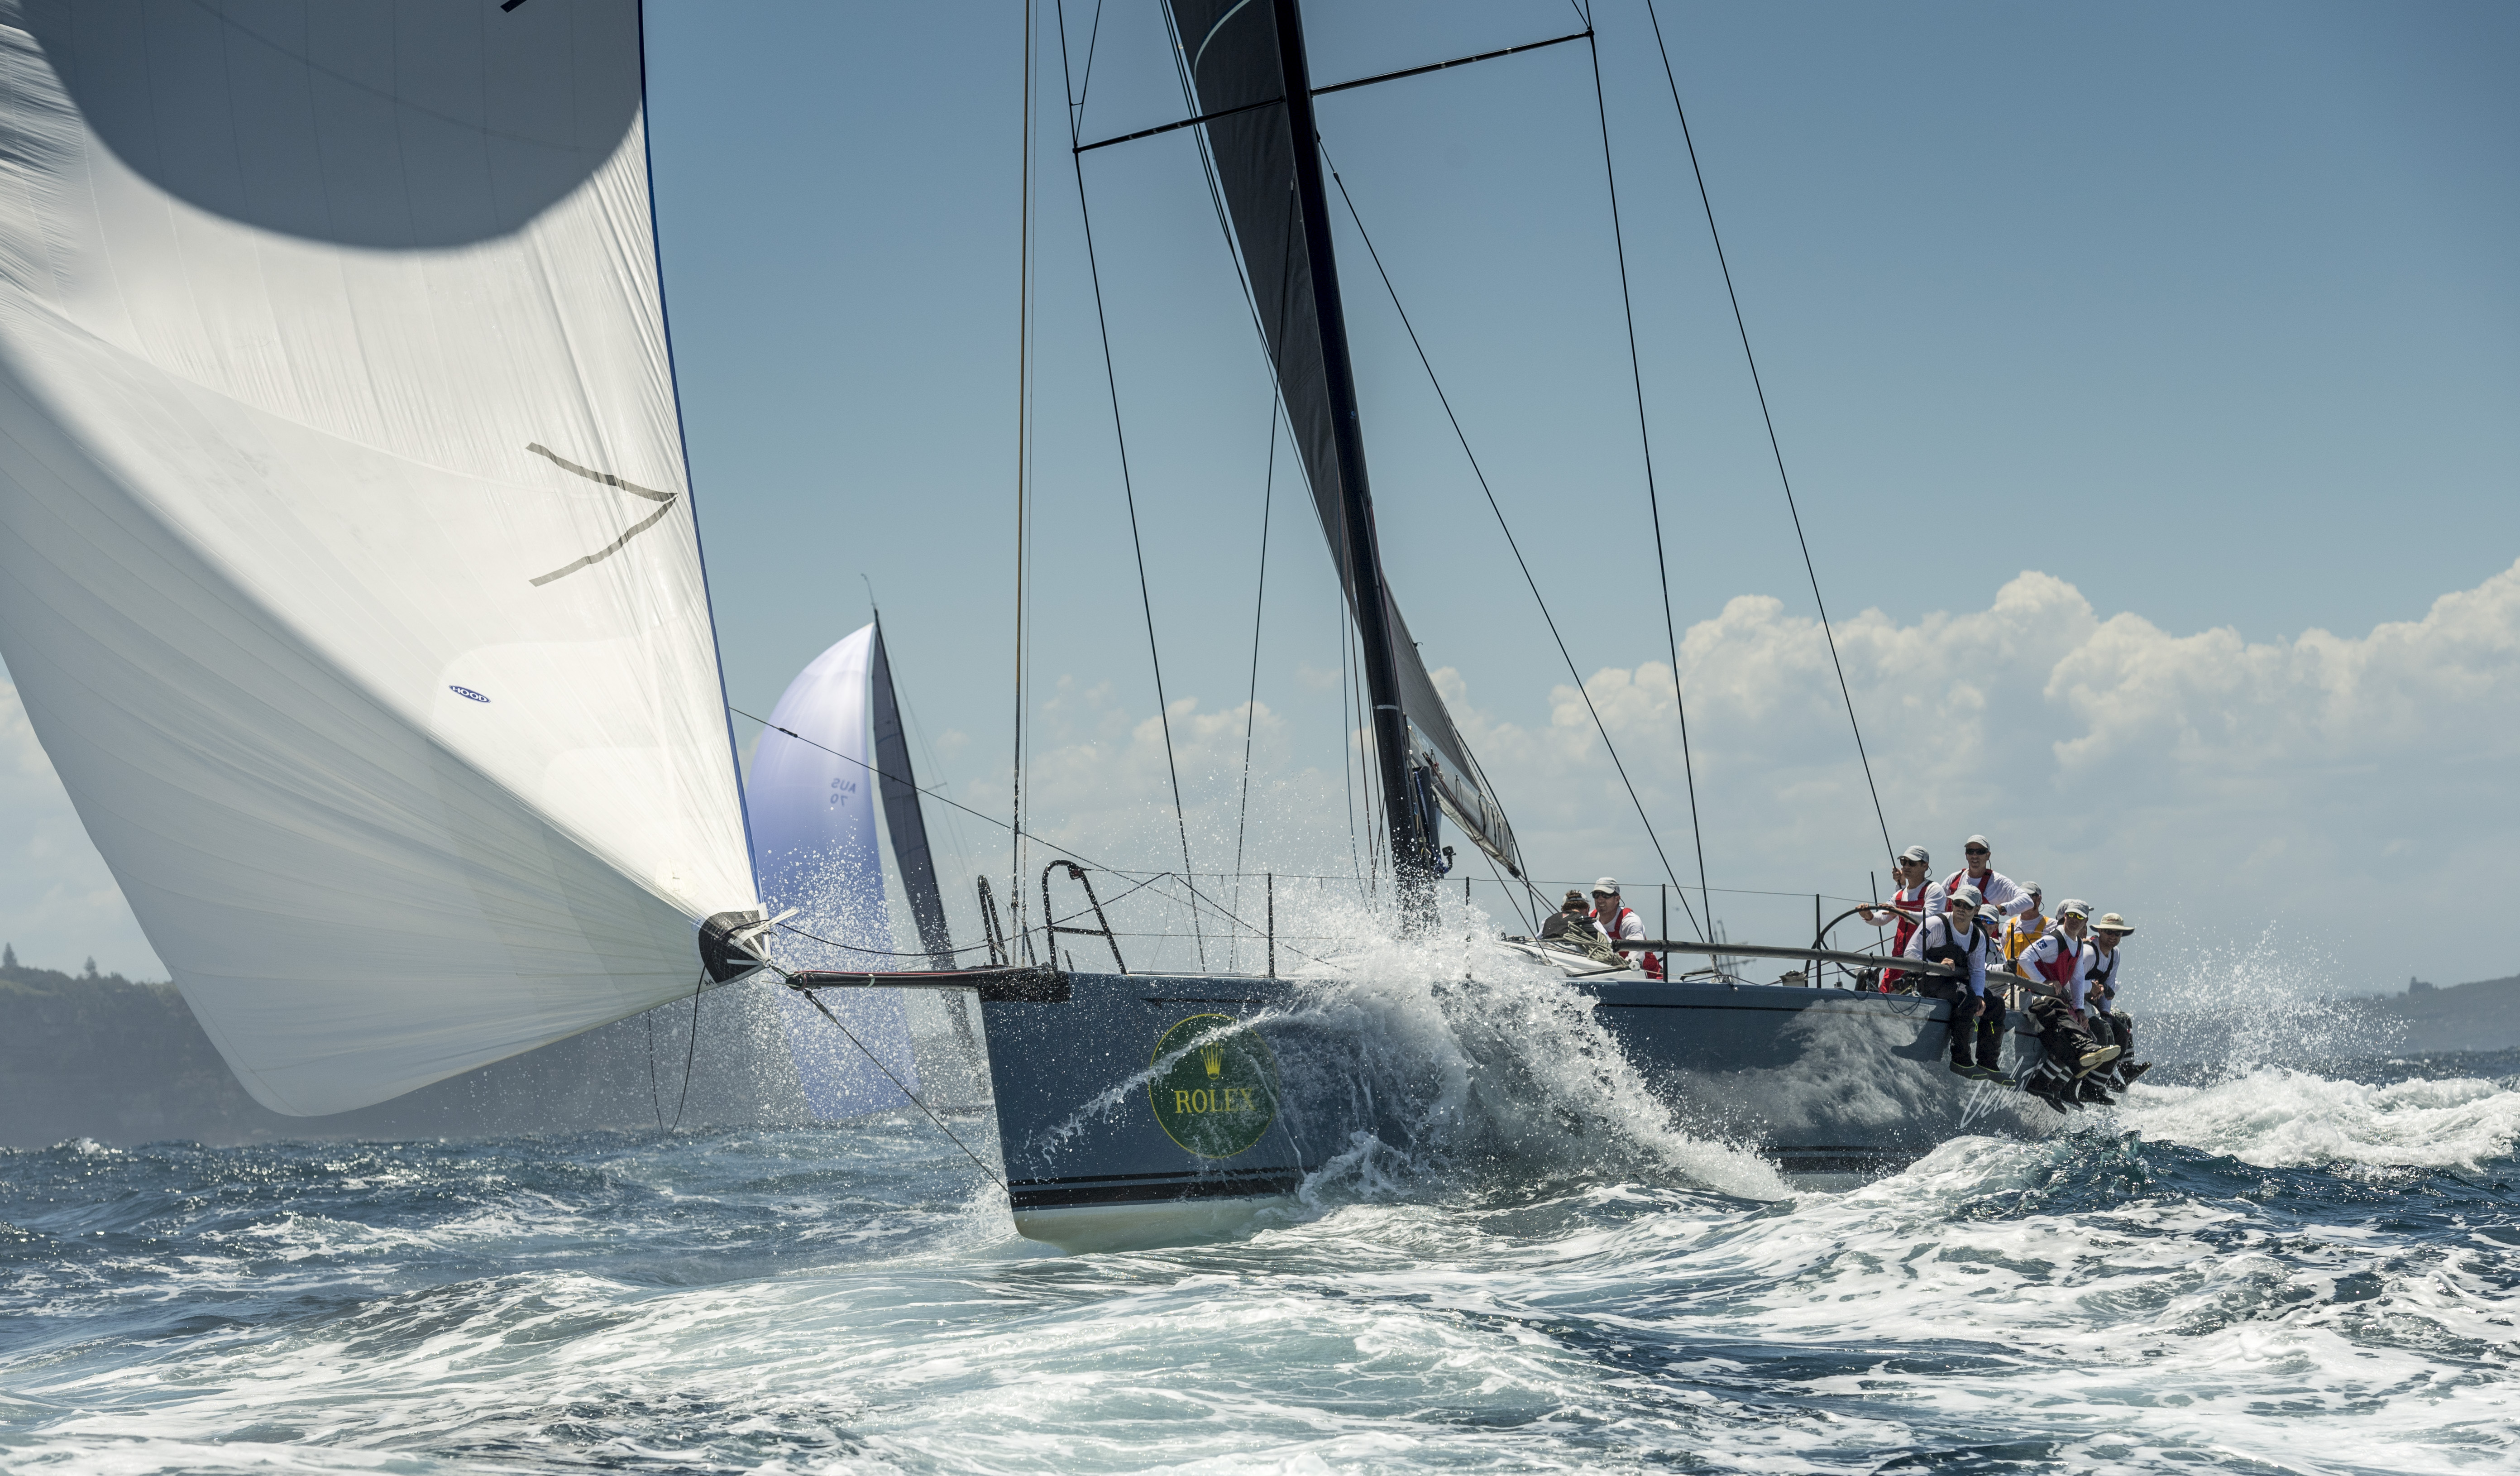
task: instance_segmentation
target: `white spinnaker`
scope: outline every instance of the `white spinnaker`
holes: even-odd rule
[[[875,803],[870,683],[875,626],[870,623],[838,641],[806,666],[784,692],[756,745],[746,786],[756,868],[766,908],[800,914],[776,941],[777,955],[791,966],[843,971],[890,971],[902,963],[889,918]],[[899,1106],[919,1080],[902,991],[827,991],[823,1000],[847,1024],[854,1045],[803,996],[783,992],[785,1029],[804,1095],[819,1120],[831,1121]]]
[[[605,0],[428,4],[324,0],[0,2],[0,646],[35,729],[150,940],[239,1078],[268,1107],[301,1116],[353,1109],[692,992],[700,976],[695,922],[756,904],[668,364],[649,204],[636,6]]]

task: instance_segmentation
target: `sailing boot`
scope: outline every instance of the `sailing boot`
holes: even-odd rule
[[[2113,1106],[2116,1100],[2100,1080],[2086,1076],[2078,1083],[2077,1095],[2080,1102],[2097,1106]]]
[[[2151,1068],[2152,1064],[2148,1061],[2123,1065],[2119,1068],[2118,1075],[2123,1084],[2130,1086],[2146,1072]]]
[[[2077,1069],[2073,1075],[2078,1081],[2116,1058],[2120,1053],[2120,1048],[2113,1045],[2095,1047],[2082,1053],[2076,1063]]]

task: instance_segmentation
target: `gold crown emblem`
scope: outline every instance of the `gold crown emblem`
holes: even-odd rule
[[[1200,1048],[1206,1075],[1211,1078],[1219,1078],[1222,1072],[1222,1043],[1211,1043]]]

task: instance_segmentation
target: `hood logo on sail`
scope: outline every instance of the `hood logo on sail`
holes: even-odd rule
[[[1224,1014],[1203,1014],[1186,1018],[1166,1030],[1155,1045],[1148,1080],[1149,1103],[1159,1126],[1179,1147],[1204,1158],[1231,1158],[1250,1148],[1265,1135],[1279,1114],[1279,1070],[1274,1054],[1256,1030]]]
[[[448,690],[464,698],[477,703],[488,704],[492,700],[485,695],[465,686],[450,684]]]
[[[609,474],[596,471],[565,459],[539,443],[530,443],[526,449],[545,458],[563,470],[582,478],[662,504],[656,511],[635,524],[605,547],[528,581],[535,586],[544,585],[601,562],[619,552],[635,537],[662,520],[670,510],[678,494],[640,486]]]

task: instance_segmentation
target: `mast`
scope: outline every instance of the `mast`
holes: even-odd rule
[[[1339,484],[1346,581],[1359,630],[1372,713],[1372,726],[1403,927],[1414,933],[1433,921],[1433,868],[1415,781],[1410,771],[1399,668],[1368,481],[1355,385],[1334,255],[1298,0],[1272,0],[1286,119],[1291,133],[1294,180],[1324,359]]]

